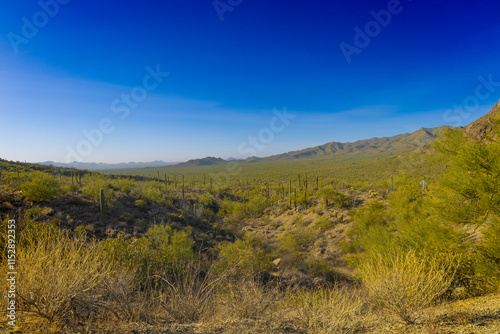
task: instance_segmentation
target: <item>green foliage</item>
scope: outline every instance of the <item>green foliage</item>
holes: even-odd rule
[[[75,228],[75,232],[80,233],[86,234],[88,233],[92,233],[94,230],[94,226],[91,224],[87,224],[89,225],[80,225]]]
[[[250,200],[250,201],[246,203],[242,203],[237,201],[232,201],[226,198],[221,202],[220,207],[221,209],[219,210],[217,215],[220,217],[225,217],[227,222],[232,226],[236,226],[241,223],[244,218],[249,217],[254,217],[260,215],[268,206],[268,202],[265,196],[257,195]]]
[[[279,246],[281,252],[291,254],[296,254],[301,252],[311,246],[316,239],[317,235],[317,231],[311,229],[298,227],[293,230],[282,234],[278,236]]]
[[[123,238],[109,239],[104,241],[106,251],[109,256],[117,260],[128,268],[136,271],[136,277],[139,283],[143,286],[147,286],[153,282],[156,275],[167,277],[175,272],[176,266],[194,258],[193,246],[194,244],[190,236],[191,230],[182,231],[178,231],[169,226],[163,225],[155,225],[149,229],[146,236],[131,240],[124,240]]]
[[[229,266],[237,261],[239,262],[239,269],[235,274],[236,276],[241,277],[247,275],[256,275],[268,272],[271,268],[271,260],[268,254],[266,254],[260,247],[260,243],[251,237],[244,237],[246,238],[236,240],[235,242],[226,242],[222,243],[217,246],[218,254],[218,263],[217,267],[220,272],[226,271]]]
[[[139,196],[144,199],[155,203],[160,203],[162,199],[162,191],[163,185],[160,183],[156,181],[150,181],[141,185],[139,192]]]
[[[121,178],[114,181],[113,184],[115,188],[128,195],[137,187],[137,185],[135,181],[129,178],[125,179]]]
[[[320,188],[319,193],[323,198],[326,201],[324,202],[329,204],[333,203],[335,206],[340,207],[349,207],[352,203],[352,199],[343,194],[336,190],[330,187]]]
[[[204,206],[213,208],[217,206],[216,200],[214,196],[209,192],[204,192],[203,194],[199,196],[198,201],[200,204]]]
[[[314,227],[321,230],[328,230],[332,225],[331,221],[325,216],[321,216],[316,222]]]
[[[451,159],[451,168],[445,177],[440,183],[441,189],[439,207],[442,217],[452,222],[479,225],[483,224],[490,216],[500,215],[500,169],[500,143],[495,141],[487,142],[481,142],[474,138],[467,137],[461,132],[450,132],[435,145],[442,153]]]
[[[134,203],[135,206],[140,209],[145,209],[147,207],[147,203],[143,200],[139,200],[141,199],[137,200]]]
[[[267,198],[261,195],[259,195],[254,197],[247,203],[246,204],[245,210],[247,214],[247,215],[254,216],[262,214],[264,210],[268,207],[268,203]]]
[[[82,190],[85,195],[92,199],[93,203],[100,204],[100,190],[103,189],[105,201],[107,207],[112,207],[116,201],[114,194],[113,184],[111,180],[101,175],[95,175],[91,176],[86,176],[85,181],[81,180],[85,185]]]
[[[62,192],[61,186],[59,182],[56,178],[49,174],[42,172],[36,171],[31,174],[31,179],[20,186],[23,192],[23,196],[26,200],[31,201],[39,202],[48,201]]]
[[[494,290],[500,290],[500,217],[496,217],[489,221],[482,233],[483,237],[482,243],[479,245],[477,254],[479,258],[475,263],[477,264],[476,271],[481,273],[483,280],[486,280],[489,286]]]

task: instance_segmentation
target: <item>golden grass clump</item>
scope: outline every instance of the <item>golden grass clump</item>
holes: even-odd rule
[[[67,233],[47,229],[43,231],[26,231],[23,236],[24,242],[22,246],[18,248],[17,259],[18,280],[17,291],[18,310],[22,313],[22,318],[29,319],[29,323],[36,323],[40,326],[48,323],[55,327],[95,318],[102,315],[107,308],[106,303],[111,302],[116,304],[120,298],[131,293],[132,285],[123,283],[126,279],[115,262],[105,258],[104,252],[96,241],[87,241],[84,233],[71,238]],[[117,286],[121,288],[120,292],[112,288]],[[107,291],[108,296],[115,298],[103,298]]]
[[[414,250],[402,254],[398,254],[391,258],[377,257],[359,267],[359,272],[375,306],[383,310],[390,315],[396,316],[405,323],[412,324],[423,314],[424,309],[430,306],[447,291],[453,280],[458,261],[453,258],[443,256],[439,257],[424,253],[417,254]]]
[[[306,290],[299,290],[290,296],[291,306],[297,311],[297,318],[302,329],[309,333],[315,334],[338,333],[353,333],[359,330],[363,325],[365,300],[359,292],[352,289],[340,288],[336,286],[328,288],[322,288],[310,291]]]

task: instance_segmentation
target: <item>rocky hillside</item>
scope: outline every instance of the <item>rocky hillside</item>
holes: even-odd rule
[[[305,158],[328,157],[339,157],[346,158],[364,155],[380,157],[393,155],[411,151],[432,141],[436,138],[448,127],[443,126],[436,128],[422,128],[412,133],[401,134],[392,137],[374,138],[349,143],[331,142],[318,146],[301,150],[286,153],[265,158],[262,160],[283,160]]]
[[[498,135],[493,129],[500,127],[500,100],[491,110],[489,113],[465,127],[465,134],[471,137],[477,138],[482,141],[494,140],[497,141],[499,140]]]

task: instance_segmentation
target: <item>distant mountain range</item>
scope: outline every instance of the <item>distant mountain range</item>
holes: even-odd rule
[[[362,156],[371,157],[381,157],[395,155],[415,150],[426,150],[427,145],[447,129],[452,129],[451,125],[432,128],[421,128],[415,132],[402,134],[390,137],[374,138],[345,143],[339,142],[331,142],[313,147],[262,158],[256,157],[251,157],[240,161],[249,163],[263,161],[285,160],[315,158],[335,158],[346,160]],[[173,162],[169,163],[163,161],[119,163],[115,164],[75,162],[67,163],[60,163],[49,161],[38,163],[44,165],[52,165],[58,167],[71,167],[93,171],[124,169],[130,169],[158,167],[192,167],[216,165],[224,164],[238,159],[232,158],[224,159],[209,156],[201,159],[194,159],[184,162]],[[481,140],[491,136],[494,140],[498,139],[494,129],[500,126],[500,101],[489,113],[465,127],[465,133]]]
[[[163,167],[176,164],[179,162],[170,162],[170,163],[162,161],[144,162],[134,162],[110,164],[106,163],[95,163],[79,162],[75,161],[70,163],[62,163],[50,161],[46,161],[44,162],[40,162],[37,164],[46,165],[51,165],[57,167],[61,167],[82,169],[86,169],[90,171],[96,171],[118,169],[131,169],[136,168],[159,167]]]
[[[423,146],[429,143],[440,135],[445,129],[451,127],[444,126],[436,128],[422,128],[412,133],[402,134],[390,137],[375,138],[367,139],[349,143],[331,142],[318,146],[262,158],[256,157],[251,157],[241,161],[252,163],[251,162],[283,160],[299,159],[310,158],[338,158],[347,159],[361,155],[383,157],[398,154],[410,151]],[[98,171],[122,169],[132,169],[158,167],[191,167],[206,166],[224,164],[230,161],[237,160],[233,158],[225,159],[213,157],[206,157],[199,159],[194,159],[184,162],[178,163],[168,163],[163,161],[119,163],[115,164],[99,163],[74,162],[68,163],[60,163],[51,161],[39,162],[43,165],[52,165],[58,167],[71,167],[93,171]]]
[[[402,134],[390,137],[374,138],[345,143],[337,142],[331,142],[318,146],[263,158],[252,158],[246,159],[252,162],[257,161],[289,160],[293,159],[312,158],[324,157],[329,158],[341,157],[345,159],[356,156],[364,155],[381,157],[399,154],[413,150],[429,143],[436,138],[447,128],[452,128],[445,126],[434,128],[422,128],[412,133]]]
[[[445,126],[434,128],[422,128],[412,133],[408,133],[389,137],[365,139],[350,143],[330,142],[322,145],[263,158],[255,157],[251,157],[244,160],[246,162],[250,162],[284,160],[313,158],[340,158],[347,159],[364,155],[372,157],[375,156],[379,157],[399,154],[410,151],[423,146],[429,143],[439,136],[444,130],[451,127]],[[170,167],[191,167],[217,165],[226,163],[231,160],[225,160],[221,158],[209,157],[190,160]]]
[[[205,157],[207,158],[197,159],[193,159],[186,162],[181,163],[173,165],[173,166],[178,167],[189,167],[206,166],[226,163],[230,160],[225,160],[221,158],[211,157]]]

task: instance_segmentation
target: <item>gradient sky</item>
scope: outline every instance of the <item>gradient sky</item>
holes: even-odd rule
[[[208,156],[244,158],[250,155],[265,156],[318,145],[332,141],[348,141],[393,135],[446,124],[466,125],[486,113],[500,99],[500,4],[497,0],[467,1],[393,0],[389,1],[197,0],[128,1],[25,0],[1,2],[0,11],[0,158],[32,162],[77,160],[89,162],[178,161]],[[281,120],[275,117],[284,110],[295,117]],[[356,51],[346,57],[340,45]],[[157,82],[149,73],[158,70],[162,73]],[[383,24],[375,23],[375,12]],[[468,109],[456,107],[466,104]]]

